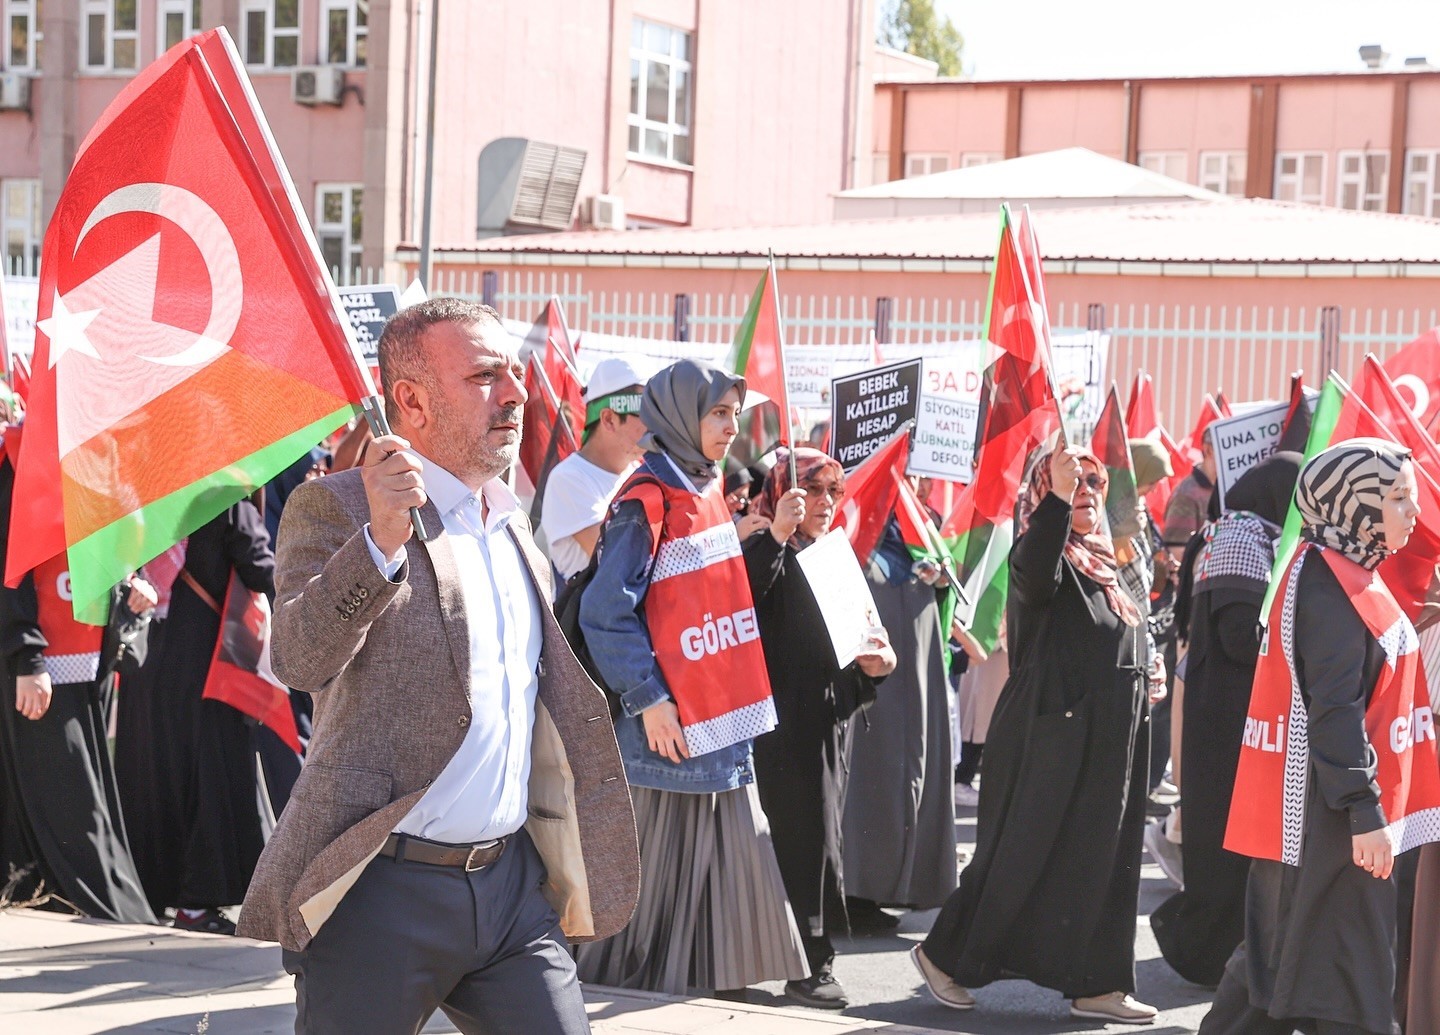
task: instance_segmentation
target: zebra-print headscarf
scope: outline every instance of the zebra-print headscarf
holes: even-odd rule
[[[1304,539],[1336,550],[1371,571],[1389,554],[1382,525],[1382,503],[1410,456],[1410,451],[1392,442],[1373,438],[1356,438],[1331,446],[1311,459],[1300,473],[1296,493],[1296,504],[1303,522],[1302,533]]]

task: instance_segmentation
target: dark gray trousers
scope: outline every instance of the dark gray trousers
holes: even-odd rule
[[[497,862],[476,873],[379,856],[372,861],[303,953],[284,952],[284,966],[295,978],[297,1002],[296,1035],[416,1035],[437,1007],[465,1035],[583,1035],[590,1031],[576,971],[555,913],[539,891],[546,870],[527,833],[520,831]]]

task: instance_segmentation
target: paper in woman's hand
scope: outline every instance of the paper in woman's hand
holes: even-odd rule
[[[845,668],[860,654],[875,647],[871,632],[881,624],[870,588],[844,530],[837,529],[828,533],[797,555],[799,566],[809,584],[830,636],[838,667]]]

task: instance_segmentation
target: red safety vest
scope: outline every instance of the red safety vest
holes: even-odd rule
[[[659,669],[676,703],[689,752],[694,757],[757,737],[775,728],[777,721],[755,610],[738,536],[718,479],[704,495],[654,482],[646,475],[635,486],[627,485],[616,498],[638,498],[644,503],[652,526],[663,528],[642,609]]]
[[[41,564],[30,573],[35,585],[39,628],[47,642],[44,658],[53,683],[62,684],[92,681],[96,676],[103,629],[78,622],[74,617],[67,555],[61,554]],[[4,428],[4,450],[13,468],[17,462],[22,434],[21,427],[12,426]]]
[[[1385,650],[1386,658],[1365,715],[1366,734],[1376,755],[1380,802],[1399,853],[1440,839],[1440,756],[1437,752],[1435,723],[1416,632],[1377,572],[1367,570],[1335,551],[1303,543],[1285,574],[1280,597],[1272,609],[1253,686],[1224,847],[1237,854],[1299,865],[1302,853],[1306,791],[1309,780],[1308,716],[1294,666],[1294,621],[1299,574],[1307,558],[1319,554],[1333,571],[1367,628]]]

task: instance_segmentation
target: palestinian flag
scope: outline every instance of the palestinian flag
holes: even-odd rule
[[[1123,541],[1135,536],[1140,530],[1138,518],[1138,497],[1133,465],[1117,387],[1113,383],[1098,417],[1090,449],[1106,469],[1109,483],[1105,503],[1107,521],[1118,550]]]
[[[75,615],[82,621],[102,623],[111,586],[271,478],[349,418],[376,389],[348,334],[348,322],[227,31],[218,28],[178,44],[128,83],[102,115],[82,145],[45,235],[30,408],[17,477],[6,580],[12,587],[35,566],[68,549]]]
[[[746,379],[747,388],[761,393],[776,404],[780,421],[779,442],[789,443],[792,414],[788,399],[784,353],[783,325],[780,313],[778,287],[773,256],[753,295],[733,343],[726,365],[731,372]]]

